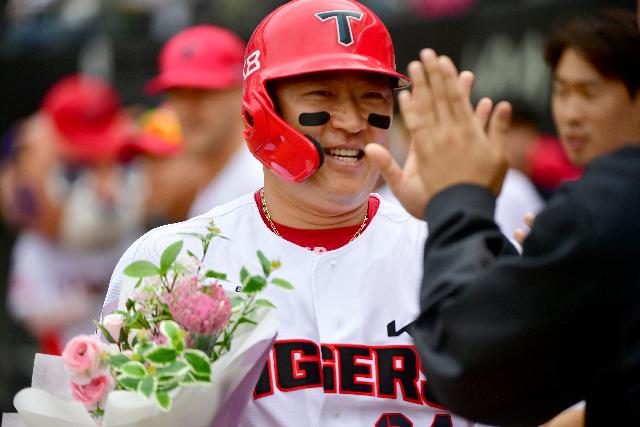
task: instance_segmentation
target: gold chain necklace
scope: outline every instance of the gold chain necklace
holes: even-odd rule
[[[268,222],[271,228],[276,235],[282,238],[281,234],[280,234],[271,218],[271,216],[267,207],[266,200],[264,194],[264,187],[260,191],[261,207],[264,215]],[[349,241],[349,243],[351,242],[359,236],[360,236],[366,225],[368,220],[368,212],[366,211],[364,219],[362,223],[359,228],[353,236]]]

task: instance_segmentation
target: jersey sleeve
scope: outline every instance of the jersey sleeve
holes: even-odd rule
[[[125,279],[124,270],[127,266],[136,260],[137,254],[148,234],[148,232],[131,245],[120,258],[111,276],[107,292],[104,301],[101,314],[101,322],[104,317],[117,309],[123,283]]]

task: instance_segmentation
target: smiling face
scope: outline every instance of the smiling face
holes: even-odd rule
[[[311,199],[346,208],[353,208],[365,202],[378,177],[378,172],[364,155],[365,144],[376,143],[389,146],[389,130],[370,125],[369,120],[370,114],[391,117],[393,102],[390,78],[379,74],[359,72],[324,72],[279,80],[272,83],[271,92],[280,115],[285,121],[297,130],[316,139],[323,146],[325,157],[324,164],[312,175],[302,183],[292,184],[279,179],[264,178],[292,196]],[[329,113],[327,123],[308,126],[300,124],[300,115],[304,113]]]
[[[640,140],[640,94],[631,97],[622,81],[605,78],[587,61],[572,49],[566,49],[562,54],[555,71],[552,104],[553,117],[564,148],[570,159],[576,165],[583,166],[599,156],[617,149],[628,143]]]

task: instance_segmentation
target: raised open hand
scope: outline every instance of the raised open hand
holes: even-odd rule
[[[445,57],[438,58],[432,50],[426,49],[421,52],[421,61],[414,61],[408,66],[413,85],[413,92],[403,91],[399,96],[400,108],[409,131],[411,145],[405,167],[401,168],[383,147],[373,144],[366,146],[366,153],[378,167],[398,199],[413,216],[422,218],[427,204],[432,196],[448,186],[460,183],[473,183],[489,187],[495,194],[499,193],[506,170],[505,139],[504,135],[509,126],[510,108],[509,103],[501,103],[494,109],[491,100],[487,98],[481,99],[474,112],[469,99],[474,76],[466,70],[459,74],[450,59]]]
[[[444,56],[438,57],[431,49],[425,49],[420,53],[421,61],[413,61],[409,66],[409,74],[413,83],[413,92],[402,92],[399,97],[400,108],[410,133],[419,169],[427,194],[432,195],[452,185],[464,183],[478,184],[489,188],[495,195],[499,193],[507,167],[505,134],[509,126],[511,108],[508,103],[500,103],[492,110],[490,100],[483,101],[479,107],[480,113],[474,113],[465,88],[461,85],[456,68],[449,58]]]

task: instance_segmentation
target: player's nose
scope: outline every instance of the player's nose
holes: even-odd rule
[[[366,118],[356,101],[350,97],[346,97],[346,96],[336,102],[335,108],[331,115],[331,123],[334,128],[346,131],[350,133],[357,133],[366,129],[367,125]]]

